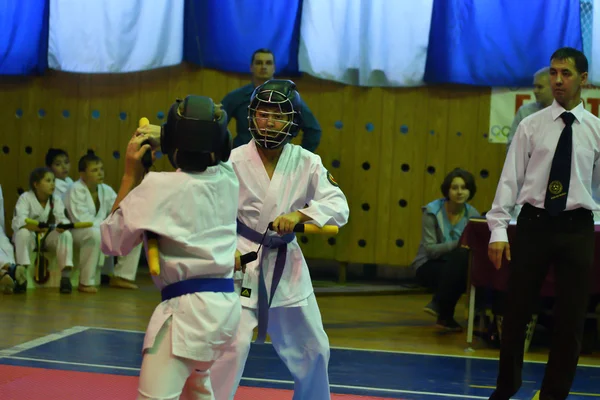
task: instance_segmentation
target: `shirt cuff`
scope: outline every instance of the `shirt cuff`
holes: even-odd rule
[[[309,207],[297,210],[305,215],[309,217],[311,222],[321,228],[329,221],[330,217],[325,215],[317,210],[314,206],[309,206]]]
[[[490,242],[488,243],[499,242],[508,242],[507,230],[504,228],[496,228],[498,229],[494,229],[491,233]]]

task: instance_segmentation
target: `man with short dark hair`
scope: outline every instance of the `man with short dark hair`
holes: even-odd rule
[[[554,101],[551,106],[525,118],[519,125],[508,153],[491,210],[486,215],[491,234],[488,250],[489,257],[497,269],[501,268],[503,255],[511,261],[511,247],[508,242],[507,228],[514,205],[522,205],[512,246],[514,257],[510,266],[506,310],[503,322],[497,387],[490,400],[509,400],[521,387],[526,326],[531,317],[533,304],[539,297],[542,285],[551,264],[554,266],[556,293],[554,333],[548,362],[540,393],[540,400],[561,400],[567,398],[575,375],[581,347],[586,310],[589,298],[594,252],[594,226],[593,211],[600,210],[600,168],[596,168],[600,157],[600,120],[584,108],[581,97],[581,89],[587,83],[588,63],[584,54],[574,48],[560,48],[552,55],[549,74]]]
[[[232,118],[236,120],[236,128],[237,134],[233,142],[234,148],[248,143],[252,138],[249,130],[248,117],[248,107],[250,103],[250,97],[255,88],[260,85],[273,78],[275,70],[275,62],[273,53],[268,49],[258,49],[252,54],[250,69],[252,76],[250,83],[227,94],[221,102],[223,108],[226,112],[230,121]],[[304,101],[301,101],[301,112],[303,122],[301,128],[303,135],[301,145],[304,148],[314,153],[320,142],[322,131],[320,126],[313,114]]]

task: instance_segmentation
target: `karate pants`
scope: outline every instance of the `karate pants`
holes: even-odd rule
[[[6,264],[15,264],[15,254],[14,248],[7,236],[0,231],[0,267]]]
[[[45,241],[45,246],[47,251],[56,253],[58,267],[61,271],[66,267],[73,267],[73,238],[69,230],[61,233],[53,230],[48,235]],[[30,256],[36,245],[36,233],[30,231],[22,227],[15,233],[14,238],[16,253],[16,263],[21,265],[28,266],[32,263]]]
[[[330,351],[328,338],[324,330],[318,305],[314,293],[307,300],[307,305],[294,307],[276,307],[269,310],[269,324],[267,329],[273,345],[280,358],[284,362],[294,379],[294,391],[293,400],[330,400],[328,369]],[[216,400],[233,400],[241,379],[249,352],[254,328],[258,326],[257,310],[243,307],[237,336],[233,344],[233,350],[226,352],[214,364],[211,369],[211,382]]]
[[[172,354],[172,335],[171,318],[169,318],[162,327],[156,337],[153,347],[146,350],[143,357],[138,388],[138,400],[175,400],[179,399],[194,400],[214,400],[209,377],[209,369],[214,362],[203,362],[177,357]]]
[[[134,247],[128,255],[117,257],[117,264],[115,265],[113,256],[105,256],[105,259],[102,270],[102,275],[110,275],[122,278],[131,281],[135,281],[143,244],[141,242],[138,246]]]
[[[95,285],[96,271],[99,264],[103,263],[103,274],[118,276],[133,281],[135,280],[141,252],[142,248],[142,243],[136,247],[126,256],[118,257],[118,264],[114,267],[113,256],[103,256],[100,249],[101,243],[101,236],[100,229],[96,227],[76,229],[72,230],[74,244],[80,248],[80,282],[82,285],[91,286]]]

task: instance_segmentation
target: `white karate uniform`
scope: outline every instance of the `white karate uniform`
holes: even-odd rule
[[[0,187],[0,267],[8,263],[13,264],[15,263],[14,248],[6,234],[5,221],[5,215],[4,202],[1,184]]]
[[[1,227],[3,231],[6,232],[5,221],[5,216],[4,211],[5,213],[4,202],[3,193],[2,189],[2,185],[0,185],[0,229]]]
[[[55,190],[54,194],[60,197],[63,201],[64,203],[66,194],[74,182],[70,177],[65,177],[67,178],[63,180],[58,178],[55,178]]]
[[[27,218],[42,222],[48,222],[51,210],[51,203],[49,199],[44,208],[39,202],[34,192],[31,190],[21,194],[16,204],[12,221],[13,237],[16,250],[16,260],[17,264],[28,266],[31,264],[30,255],[34,249],[36,244],[36,233],[23,228],[26,224],[25,219]],[[46,236],[45,245],[48,251],[55,252],[57,257],[57,263],[60,270],[66,267],[73,267],[73,239],[70,231],[65,231],[59,234],[55,229]],[[53,213],[56,223],[66,223],[70,222],[66,219],[64,205],[60,197],[53,195]]]
[[[238,218],[243,224],[263,234],[276,217],[299,210],[310,217],[317,226],[332,224],[341,227],[347,223],[349,210],[346,198],[324,166],[319,156],[292,144],[286,144],[276,166],[272,180],[270,180],[258,153],[255,143],[252,141],[232,151],[231,161],[240,182]],[[295,238],[287,247],[287,257],[283,273],[271,304],[267,329],[277,353],[290,371],[295,381],[294,400],[322,400],[330,398],[328,374],[329,348],[328,338],[324,330],[307,265],[298,242]],[[258,260],[247,265],[245,274],[237,273],[238,278],[243,278],[242,288],[250,289],[250,297],[242,297],[242,316],[233,351],[228,352],[214,364],[211,374],[211,380],[216,400],[229,400],[233,399],[241,378],[250,347],[253,331],[258,323],[257,304],[258,296],[259,262],[264,246],[258,254]],[[278,250],[266,250],[263,267],[267,292],[269,294]],[[238,235],[238,250],[243,254],[257,250],[259,245]],[[277,235],[274,231],[268,235]]]
[[[152,277],[159,290],[170,284],[192,278],[233,278],[236,243],[236,220],[239,189],[237,178],[230,164],[221,163],[201,173],[165,172],[147,174],[143,181],[122,200],[118,208],[100,225],[102,233],[102,252],[114,255],[126,254],[143,240],[144,230],[159,234],[160,275]],[[185,384],[191,399],[213,399],[208,371],[213,362],[230,346],[238,328],[241,310],[238,293],[200,292],[174,298],[161,302],[156,308],[149,322],[143,345],[144,356],[140,373],[139,399],[178,399]]]
[[[79,246],[82,259],[85,265],[80,274],[80,283],[87,286],[95,285],[96,267],[103,262],[103,274],[114,275],[131,281],[135,280],[141,252],[141,244],[135,247],[126,255],[118,258],[118,262],[115,267],[113,257],[104,257],[100,249],[101,240],[100,229],[100,223],[108,216],[117,196],[116,192],[108,185],[104,184],[98,185],[99,209],[97,210],[91,194],[85,183],[80,179],[70,187],[65,198],[65,203],[69,219],[74,222],[93,222],[93,228],[73,229],[72,233],[75,245]]]
[[[6,264],[14,264],[15,262],[14,248],[11,243],[4,230],[0,226],[0,267]]]

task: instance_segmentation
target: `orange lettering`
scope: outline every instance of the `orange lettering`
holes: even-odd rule
[[[600,98],[588,98],[587,101],[591,108],[591,113],[598,117],[599,108],[600,102]]]
[[[519,108],[523,105],[524,100],[527,100],[531,98],[531,95],[527,94],[517,94],[516,96],[515,113],[517,112]]]

